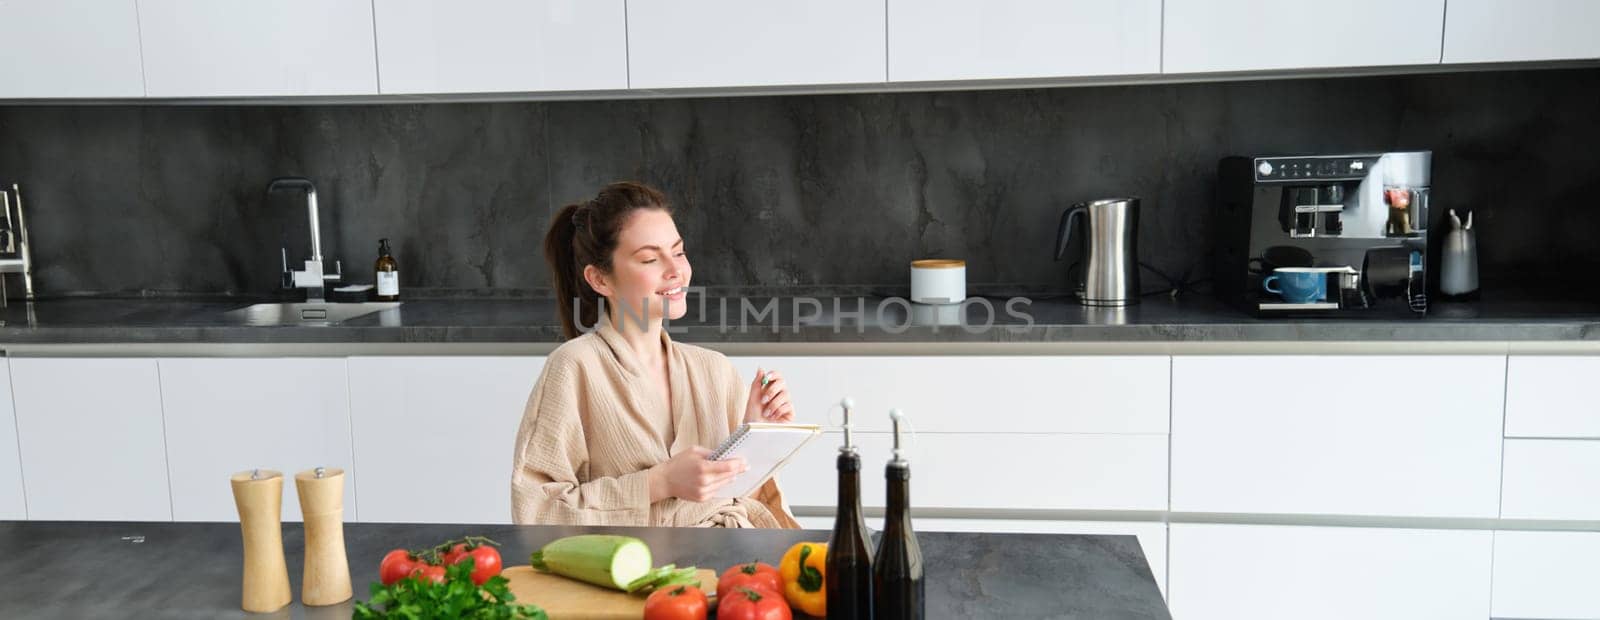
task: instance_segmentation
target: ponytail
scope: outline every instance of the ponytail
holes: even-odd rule
[[[593,265],[607,273],[612,269],[612,255],[616,248],[622,225],[635,209],[648,208],[672,210],[663,193],[646,185],[630,182],[618,182],[606,186],[590,201],[565,205],[556,213],[544,240],[544,253],[551,270],[563,334],[566,339],[574,338],[596,325],[599,318],[600,296],[588,283],[582,274],[586,266]]]

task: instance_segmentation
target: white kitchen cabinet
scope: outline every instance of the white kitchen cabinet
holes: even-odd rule
[[[737,370],[746,389],[755,381],[757,369],[778,371],[783,379],[795,413],[794,422],[820,425],[834,429],[842,422],[837,405],[842,395],[835,393],[829,382],[829,368],[835,358],[827,357],[775,356],[729,356],[730,360]]]
[[[889,81],[929,81],[1143,74],[1155,74],[1161,71],[1161,0],[992,0],[984,2],[965,0],[888,0]]]
[[[171,521],[172,513],[164,442],[161,395],[155,359],[97,358],[11,358],[10,365],[20,455],[30,520],[57,520]]]
[[[1486,531],[1247,525],[1173,524],[1169,527],[1168,600],[1173,617],[1185,620],[1275,620],[1280,619],[1453,620],[1488,617],[1493,533]]]
[[[623,0],[377,0],[373,1],[380,87],[384,94],[520,92],[627,89],[626,19]]]
[[[1434,64],[1440,63],[1445,0],[1353,0],[1337,3],[1296,0],[1269,2],[1258,0],[1164,0],[1162,63],[1164,73],[1186,73]]]
[[[140,62],[140,37],[135,0],[8,0],[0,3],[0,24],[4,25],[4,35],[0,37],[0,55],[8,60],[0,64],[0,98],[108,98],[141,97],[145,94]]]
[[[1600,441],[1507,439],[1505,445],[1501,517],[1508,518],[1600,521],[1600,456]]]
[[[1600,438],[1600,400],[1594,397],[1594,381],[1600,377],[1600,356],[1512,356],[1508,358],[1507,377],[1505,436],[1512,437]]]
[[[1600,58],[1600,37],[1595,36],[1595,26],[1600,23],[1600,2],[1587,0],[1450,0],[1446,14],[1444,36],[1443,63],[1458,63],[1555,60]]]
[[[510,480],[515,435],[545,357],[502,357],[350,357],[349,369],[356,465],[361,474],[357,500],[363,522],[510,523]]]
[[[917,507],[989,510],[1165,510],[1167,499],[1167,440],[1162,435],[986,434],[967,433],[928,433],[912,437],[907,456],[912,466],[912,502]],[[791,506],[834,507],[837,499],[837,456],[843,433],[829,432],[808,443],[778,476]],[[858,433],[853,435],[862,459],[861,488],[863,506],[885,506],[884,468],[892,451],[891,437],[885,433]]]
[[[268,3],[243,0],[139,0],[138,7],[147,96],[152,97],[224,97],[374,94],[378,93],[371,0],[276,0]]]
[[[0,521],[26,519],[26,508],[20,458],[16,433],[16,421],[14,413],[8,362],[4,357],[0,355]]]
[[[1595,576],[1600,573],[1600,532],[1572,532],[1496,531],[1494,535],[1492,602],[1492,617],[1506,619],[1587,620],[1600,617],[1600,588],[1595,588]]]
[[[301,521],[302,514],[293,478],[297,472],[322,467],[344,469],[344,519],[354,522],[360,518],[355,500],[360,474],[353,466],[351,450],[350,404],[344,358],[172,358],[159,360],[161,391],[165,414],[167,457],[171,483],[173,520],[181,521],[237,521],[238,515],[228,480],[232,474],[257,468],[277,470],[284,474],[282,516],[283,521]]]
[[[839,425],[839,413],[827,411],[847,395],[856,402],[854,426],[863,431],[891,431],[888,411],[897,407],[907,414],[916,432],[1162,434],[1168,432],[1170,358],[1163,356],[832,356],[808,362],[803,384],[792,382],[791,391],[806,404],[804,420]],[[819,371],[824,382],[817,385]]]
[[[1504,356],[1179,356],[1173,361],[1172,511],[1189,512],[1338,514],[1493,518],[1498,515]]]
[[[883,0],[688,0],[629,0],[626,4],[630,87],[639,89],[837,84],[884,82],[886,78],[885,6]]]

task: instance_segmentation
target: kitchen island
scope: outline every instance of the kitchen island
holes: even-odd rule
[[[0,618],[196,618],[259,617],[350,618],[352,602],[307,609],[298,604],[304,533],[299,523],[284,524],[283,537],[294,602],[279,613],[260,616],[240,612],[241,537],[238,525],[230,523],[70,522],[0,522],[0,568],[8,577],[0,582]],[[959,533],[930,532],[918,534],[927,567],[928,618],[1034,618],[1153,619],[1170,617],[1137,541],[1132,536]],[[351,523],[344,527],[356,598],[367,600],[367,584],[376,580],[379,558],[391,548],[420,548],[467,534],[486,536],[499,542],[507,565],[525,564],[530,553],[554,538],[581,533],[617,533],[641,537],[651,546],[656,564],[672,563],[721,569],[753,559],[775,562],[792,543],[827,540],[829,532],[812,530],[730,530],[683,528],[598,528],[549,526],[423,525]]]

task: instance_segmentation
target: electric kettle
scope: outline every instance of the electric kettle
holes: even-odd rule
[[[1062,213],[1054,258],[1059,261],[1066,254],[1077,219],[1085,219],[1084,224],[1078,226],[1083,232],[1084,240],[1072,266],[1073,285],[1080,303],[1087,306],[1126,306],[1138,303],[1140,298],[1139,269],[1136,246],[1139,204],[1139,197],[1101,199],[1076,204]]]

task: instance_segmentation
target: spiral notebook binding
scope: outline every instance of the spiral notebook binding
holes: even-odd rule
[[[749,435],[750,426],[741,426],[736,433],[730,436],[710,456],[710,460],[720,460],[730,453],[737,449]]]

